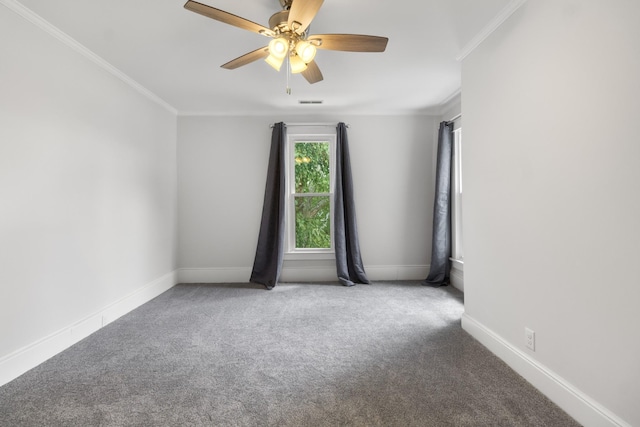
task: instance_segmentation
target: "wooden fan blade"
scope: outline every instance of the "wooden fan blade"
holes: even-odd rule
[[[318,35],[312,35],[308,37],[308,41],[320,41],[319,46],[315,43],[318,49],[358,52],[384,52],[389,38],[376,36],[351,34],[320,34]]]
[[[263,26],[235,15],[195,1],[189,0],[184,6],[186,9],[218,21],[234,26],[250,31],[269,36],[273,35],[273,31]]]
[[[302,34],[307,28],[315,16],[322,5],[324,0],[293,0],[289,11],[288,22],[288,27],[297,33]]]
[[[307,68],[303,71],[301,73],[306,80],[311,84],[313,84],[323,80],[323,76],[316,62],[312,61],[307,64]]]
[[[255,61],[266,57],[269,55],[269,51],[268,47],[263,47],[243,55],[227,63],[222,65],[221,68],[230,69],[230,70],[235,69],[248,64]]]

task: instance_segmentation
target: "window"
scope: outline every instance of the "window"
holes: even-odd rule
[[[453,133],[453,152],[452,187],[453,191],[452,204],[452,244],[452,259],[462,261],[464,260],[463,245],[462,211],[463,207],[462,192],[462,152],[461,148],[462,136],[462,128],[456,128]]]
[[[335,134],[288,133],[287,140],[287,206],[286,215],[287,231],[286,253],[290,255],[301,254],[333,254],[333,208],[335,141]]]

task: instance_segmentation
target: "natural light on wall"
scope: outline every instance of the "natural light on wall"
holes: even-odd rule
[[[454,260],[462,262],[464,260],[463,243],[462,212],[463,207],[462,192],[462,129],[458,128],[454,130],[453,163],[453,191],[452,206],[453,210],[452,227],[453,234],[452,257]]]

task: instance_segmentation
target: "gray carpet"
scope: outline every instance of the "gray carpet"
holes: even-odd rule
[[[0,425],[5,426],[544,426],[572,426],[579,425],[461,329],[462,294],[451,287],[435,289],[421,286],[416,282],[378,283],[347,288],[334,284],[282,284],[271,291],[251,285],[179,285],[8,384],[0,388]]]

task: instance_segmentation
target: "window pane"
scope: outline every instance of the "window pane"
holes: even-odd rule
[[[295,144],[295,193],[327,193],[330,191],[329,150],[329,142],[299,142]]]
[[[296,248],[305,249],[331,248],[330,211],[330,196],[310,196],[308,197],[295,197],[295,215],[296,227],[295,231],[296,239]]]

